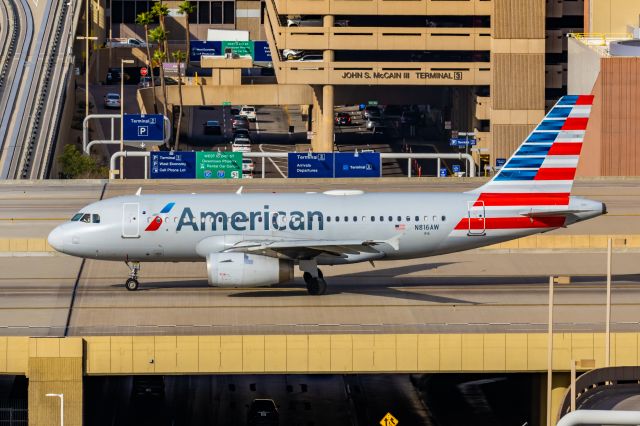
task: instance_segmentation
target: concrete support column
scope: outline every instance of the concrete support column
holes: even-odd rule
[[[322,108],[322,131],[319,146],[314,147],[314,151],[321,152],[333,152],[334,136],[334,116],[333,112],[334,108],[334,85],[323,85]]]
[[[334,20],[335,22],[334,16],[330,15],[325,15],[323,18],[323,26],[326,27],[333,27],[334,25]]]
[[[551,415],[552,423],[554,426],[557,422],[559,412],[563,402],[564,397],[566,393],[570,386],[570,374],[565,372],[561,373],[554,373],[552,380]]]
[[[61,398],[56,396],[45,396],[49,394],[61,394],[64,405],[64,426],[81,426],[83,421],[83,340],[79,338],[30,338],[29,343],[29,359],[28,372],[29,386],[28,390],[29,426],[60,426]]]

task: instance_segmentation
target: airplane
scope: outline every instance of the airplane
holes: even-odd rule
[[[604,203],[570,195],[593,100],[591,95],[563,96],[490,181],[474,190],[458,193],[367,193],[357,190],[332,190],[320,193],[245,194],[241,190],[227,194],[140,194],[116,197],[92,203],[49,233],[48,242],[57,251],[78,257],[125,262],[131,271],[125,285],[127,290],[137,290],[141,262],[206,262],[209,286],[238,288],[274,285],[292,280],[295,265],[301,270],[309,295],[321,295],[327,292],[327,283],[319,266],[434,256],[476,248],[548,231],[605,214],[607,210]]]

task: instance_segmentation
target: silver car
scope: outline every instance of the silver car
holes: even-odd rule
[[[120,99],[120,95],[116,93],[107,93],[104,97],[104,107],[107,108],[120,108],[121,106]]]

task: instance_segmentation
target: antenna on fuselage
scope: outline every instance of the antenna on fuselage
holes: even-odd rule
[[[135,194],[136,196],[140,196],[142,191],[142,187],[139,187]]]
[[[238,190],[236,192],[237,196],[238,195],[242,194],[243,188],[243,186],[240,186]]]

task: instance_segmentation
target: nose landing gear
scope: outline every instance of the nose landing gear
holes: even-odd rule
[[[125,288],[130,291],[135,291],[139,288],[139,283],[137,279],[138,277],[138,273],[140,269],[140,262],[124,262],[131,271],[129,277],[125,283]]]

